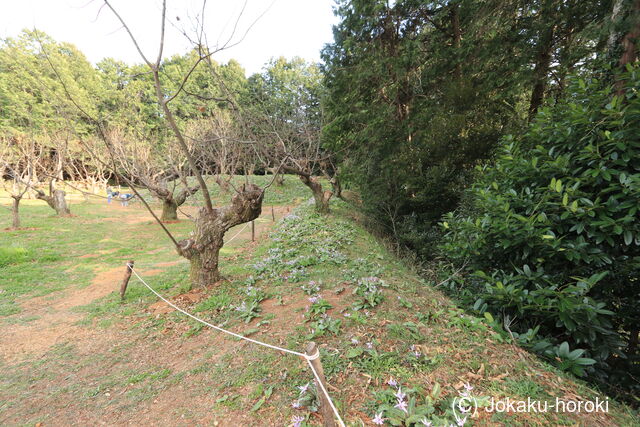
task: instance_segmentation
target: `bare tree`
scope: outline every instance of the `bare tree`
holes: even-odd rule
[[[78,152],[73,154],[73,160],[68,162],[67,166],[70,176],[74,177],[84,189],[83,193],[86,201],[90,195],[96,195],[100,193],[104,194],[107,190],[109,180],[113,177],[113,173],[106,167],[104,162],[98,161],[85,152]],[[91,140],[87,143],[90,145],[96,145],[97,141]]]
[[[215,176],[215,180],[223,193],[227,193],[231,190],[233,177],[246,162],[246,150],[239,138],[237,124],[230,111],[216,110],[207,118],[190,122],[185,133],[191,142],[202,166],[202,171]]]
[[[256,146],[265,167],[272,167],[275,179],[282,172],[297,175],[303,184],[310,189],[314,198],[316,210],[321,213],[329,213],[329,202],[333,195],[333,191],[323,189],[319,174],[328,175],[335,170],[330,167],[331,156],[322,150],[318,130],[312,124],[305,122],[297,125],[289,121],[279,121],[269,114],[263,111],[253,115],[254,124],[258,132],[256,138],[259,142]],[[330,178],[330,182],[338,184],[337,178],[334,173]],[[270,165],[278,165],[275,169]]]
[[[6,192],[9,194],[12,200],[12,229],[19,229],[21,225],[19,211],[19,206],[22,199],[33,185],[32,181],[33,177],[35,153],[35,145],[33,141],[27,142],[16,136],[1,138],[0,145],[0,179]],[[11,177],[8,181],[3,180],[5,176]]]
[[[57,179],[50,177],[48,187],[48,192],[43,191],[39,188],[35,188],[36,198],[44,201],[53,209],[54,209],[59,216],[70,216],[71,214],[70,210],[66,201],[66,192],[56,187],[56,183]]]
[[[68,142],[68,132],[63,135],[54,135],[50,140],[50,144],[43,144],[37,147],[38,162],[36,164],[39,175],[47,179],[46,192],[41,189],[41,185],[33,186],[36,198],[45,201],[60,216],[69,216],[71,213],[66,200],[66,192],[56,186],[58,181],[64,181],[64,169],[67,156]]]
[[[122,129],[117,128],[107,131],[109,142],[105,148],[115,161],[121,173],[127,175],[134,185],[147,190],[162,202],[162,208],[161,221],[172,221],[178,219],[177,212],[178,208],[184,204],[188,197],[196,193],[200,187],[196,185],[189,185],[187,180],[188,168],[185,157],[181,155],[181,151],[170,145],[159,149],[156,145],[129,135]],[[98,153],[106,150],[99,149],[94,151]],[[105,157],[101,164],[107,164]]]
[[[317,212],[329,213],[329,201],[335,193],[324,189],[320,180],[322,175],[331,175],[330,179],[337,183],[331,161],[331,157],[321,145],[320,134],[322,113],[319,105],[321,78],[316,66],[297,58],[290,61],[281,58],[271,62],[265,69],[264,73],[252,78],[252,105],[247,113],[250,119],[258,151],[265,167],[276,177],[281,172],[297,175],[302,182],[312,191]]]
[[[150,61],[142,51],[131,30],[108,0],[104,0],[104,4],[112,11],[130,37],[138,52],[152,74],[157,100],[165,120],[175,137],[176,141],[187,161],[191,173],[196,179],[204,199],[204,206],[199,210],[195,220],[194,230],[189,238],[176,242],[167,229],[164,228],[176,245],[177,252],[189,260],[191,265],[191,282],[197,286],[207,286],[219,281],[221,277],[218,266],[219,251],[223,244],[224,234],[233,226],[253,220],[259,216],[261,212],[264,190],[253,184],[245,184],[238,188],[229,205],[214,209],[204,177],[196,158],[190,151],[185,137],[170,107],[170,103],[183,92],[186,83],[197,66],[217,52],[231,45],[230,41],[213,50],[207,48],[203,38],[204,12],[200,25],[200,29],[197,44],[198,58],[184,76],[177,90],[171,94],[166,93],[160,76],[165,36],[166,16],[166,0],[162,4],[162,12],[159,51],[154,62]],[[109,143],[109,138],[102,132],[105,142]]]

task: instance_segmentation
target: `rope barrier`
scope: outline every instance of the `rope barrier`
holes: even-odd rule
[[[273,345],[249,338],[231,331],[222,328],[214,325],[187,312],[162,296],[149,285],[144,280],[137,272],[129,262],[127,266],[133,273],[141,283],[155,295],[170,306],[183,314],[197,321],[218,331],[255,344],[301,357],[306,360],[323,393],[326,397],[329,404],[339,422],[341,427],[346,427],[328,392],[322,383],[318,373],[311,363],[312,360],[317,360],[320,356],[319,351],[312,355],[308,355],[303,353]]]
[[[240,235],[249,224],[249,222],[248,221],[238,233],[237,233],[230,239],[226,242],[223,243],[226,244],[227,244],[234,240],[234,239]]]

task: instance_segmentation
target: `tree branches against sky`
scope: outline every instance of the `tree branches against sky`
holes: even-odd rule
[[[225,43],[233,33],[234,41],[242,41],[231,49],[216,54],[216,61],[225,62],[232,58],[238,60],[248,74],[257,73],[270,58],[282,56],[287,57],[299,56],[310,61],[318,61],[320,50],[324,44],[332,41],[332,25],[337,22],[332,12],[333,0],[252,0],[242,1],[208,0],[204,18],[207,41],[211,47]],[[97,0],[64,0],[60,1],[40,0],[26,0],[22,1],[1,2],[0,7],[0,38],[15,36],[24,29],[38,28],[58,40],[73,43],[95,64],[105,57],[110,57],[130,63],[139,63],[139,56],[128,40],[126,33],[112,15],[100,10],[103,3]],[[158,44],[161,0],[113,0],[113,4],[136,34],[142,48],[153,56]],[[165,56],[186,52],[193,44],[180,32],[192,35],[198,20],[202,19],[202,0],[168,1],[168,33]],[[242,18],[236,21],[243,8]]]

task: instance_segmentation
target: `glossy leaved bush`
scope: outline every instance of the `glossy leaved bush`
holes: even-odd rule
[[[638,331],[640,283],[640,223],[637,216],[640,202],[640,79],[637,68],[627,67],[626,90],[618,95],[613,88],[595,80],[575,80],[570,87],[566,99],[540,112],[525,135],[504,138],[501,151],[493,164],[480,168],[476,185],[467,191],[465,207],[444,217],[442,225],[446,233],[440,248],[447,258],[462,266],[468,274],[462,286],[456,286],[457,296],[502,327],[521,343],[578,375],[586,375],[637,395],[638,382],[631,384],[631,377],[638,377]]]

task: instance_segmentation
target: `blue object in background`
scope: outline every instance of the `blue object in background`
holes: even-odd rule
[[[135,196],[133,194],[125,193],[126,194],[122,194],[118,197],[120,197],[122,206],[128,206],[128,202]]]

